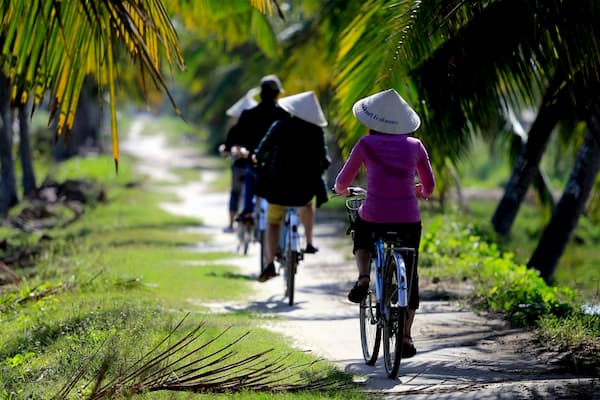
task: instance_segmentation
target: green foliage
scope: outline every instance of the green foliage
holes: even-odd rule
[[[535,270],[529,269],[515,261],[513,253],[500,251],[498,246],[482,239],[475,227],[454,215],[429,217],[421,244],[420,257],[420,276],[436,284],[446,281],[467,285],[468,289],[467,299],[478,309],[502,315],[514,325],[537,330],[539,338],[546,346],[570,353],[578,360],[574,365],[584,368],[591,368],[592,373],[597,373],[600,360],[597,354],[600,349],[600,315],[584,314],[576,290],[558,286],[548,286]]]
[[[599,298],[600,276],[597,271],[597,266],[600,262],[600,253],[597,249],[600,244],[598,237],[598,226],[591,223],[587,216],[582,216],[571,240],[560,260],[554,279],[555,285],[576,289],[582,301],[597,302]],[[545,218],[533,204],[527,201],[522,205],[510,235],[506,237],[497,236],[488,222],[497,204],[491,201],[477,200],[470,200],[469,205],[470,213],[468,217],[469,221],[476,221],[478,228],[477,234],[486,241],[497,243],[500,251],[514,253],[514,259],[516,264],[524,264],[528,261],[546,223]]]
[[[120,75],[117,60],[120,54],[127,55],[129,60],[120,64],[121,68],[135,67],[146,82],[152,82],[170,97],[168,90],[162,76],[161,65],[164,60],[169,66],[182,68],[184,63],[175,30],[161,0],[141,0],[134,6],[115,1],[108,1],[96,4],[84,1],[71,1],[67,2],[53,0],[44,2],[12,1],[3,3],[0,21],[0,35],[3,39],[0,48],[0,67],[13,83],[12,100],[17,104],[26,103],[28,95],[34,95],[35,104],[40,104],[47,93],[51,99],[50,113],[58,116],[57,133],[62,134],[65,126],[69,131],[72,127],[80,93],[86,74],[93,74],[100,86],[109,90],[114,159],[118,160],[116,113],[116,82]]]
[[[445,217],[437,217],[430,224],[422,241],[421,266],[440,266],[451,271],[450,274],[459,275],[462,280],[468,280],[473,284],[472,299],[479,307],[489,311],[502,313],[513,323],[523,326],[534,325],[543,316],[552,315],[563,317],[574,311],[575,292],[564,288],[549,287],[539,276],[537,271],[529,269],[522,265],[515,264],[513,253],[501,253],[496,245],[487,243],[479,237],[470,225],[462,225]]]

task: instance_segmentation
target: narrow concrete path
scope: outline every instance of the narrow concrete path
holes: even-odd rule
[[[203,304],[215,312],[246,310],[278,316],[277,322],[267,322],[267,327],[286,336],[298,349],[311,351],[351,374],[365,389],[393,399],[399,395],[412,399],[600,399],[599,380],[581,378],[564,373],[551,361],[553,356],[536,349],[530,333],[510,328],[501,320],[481,316],[461,307],[459,303],[446,301],[424,301],[416,317],[413,336],[419,353],[413,358],[402,361],[399,379],[393,380],[386,378],[382,357],[373,368],[364,364],[360,347],[358,312],[357,306],[346,300],[346,293],[356,276],[353,260],[349,257],[350,241],[339,233],[343,229],[338,222],[324,219],[317,210],[318,222],[315,229],[315,244],[321,249],[316,255],[306,255],[299,268],[296,284],[296,305],[289,307],[283,295],[283,278],[277,277],[265,283],[256,283],[247,301],[235,303]],[[137,119],[122,149],[140,158],[137,168],[152,179],[171,180],[177,178],[168,172],[170,168],[193,168],[201,171],[201,181],[169,186],[179,199],[162,207],[174,214],[198,217],[205,221],[200,231],[211,236],[213,241],[198,246],[200,251],[236,251],[236,235],[223,233],[222,229],[227,221],[228,193],[210,191],[212,180],[223,179],[223,171],[218,169],[218,164],[187,149],[170,147],[161,137],[148,137],[138,134],[151,120]],[[240,267],[240,273],[256,278],[259,271],[258,245],[251,245],[248,256],[226,260]]]

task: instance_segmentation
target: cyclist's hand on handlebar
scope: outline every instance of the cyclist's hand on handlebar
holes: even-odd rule
[[[352,186],[348,188],[349,196],[364,195],[366,195],[367,191],[366,189],[359,187],[352,187]]]
[[[351,197],[349,196],[364,195],[368,192],[366,190],[360,187],[355,187],[349,186],[351,187],[347,187],[344,191],[338,192],[333,186],[331,189],[332,193],[342,196]]]
[[[221,144],[218,148],[219,153],[223,156],[227,156],[231,153],[230,152],[226,150],[226,146],[225,144]]]
[[[346,188],[344,191],[338,192],[335,187],[331,187],[331,193],[337,196],[343,196],[347,197],[351,196],[350,188]]]
[[[240,147],[239,149],[239,153],[242,158],[247,158],[250,154],[250,153],[247,148],[243,147]]]

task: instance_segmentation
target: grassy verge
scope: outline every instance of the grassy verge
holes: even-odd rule
[[[600,303],[600,274],[597,269],[600,264],[600,227],[592,225],[585,217],[581,217],[574,234],[574,239],[567,247],[557,266],[553,284],[576,289],[583,300],[592,303]],[[498,237],[492,230],[489,222],[497,204],[495,202],[471,201],[470,205],[472,221],[479,221],[479,231],[482,236],[497,243],[501,250],[513,252],[516,263],[525,264],[533,252],[541,235],[546,222],[538,209],[530,203],[523,204],[515,221],[513,229],[508,237]]]
[[[570,366],[587,373],[600,374],[600,316],[583,313],[581,298],[575,289],[558,286],[547,286],[537,273],[516,262],[514,254],[501,251],[496,244],[483,240],[477,228],[458,216],[429,216],[426,232],[423,238],[420,260],[420,277],[440,287],[467,286],[468,300],[478,309],[503,315],[513,324],[535,330],[540,341],[546,346],[569,355]]]
[[[335,387],[348,384],[349,378],[325,363],[318,362],[310,355],[296,351],[281,337],[258,326],[256,315],[245,313],[222,315],[208,315],[201,304],[213,301],[242,299],[250,288],[249,281],[238,275],[234,267],[210,261],[227,257],[223,254],[195,253],[188,249],[194,244],[207,239],[183,229],[200,225],[201,221],[169,215],[157,206],[165,197],[146,190],[135,181],[125,162],[116,176],[111,159],[101,157],[93,160],[75,160],[64,164],[55,173],[56,179],[77,178],[93,178],[106,188],[108,201],[87,209],[82,218],[67,226],[44,232],[49,238],[33,264],[14,271],[21,277],[21,283],[1,286],[0,294],[0,399],[49,399],[82,371],[81,379],[75,380],[69,398],[89,398],[98,382],[104,383],[127,376],[126,371],[134,370],[132,382],[145,382],[147,390],[158,385],[149,378],[154,374],[172,377],[171,369],[162,369],[167,361],[177,361],[190,354],[195,353],[180,363],[182,375],[187,361],[200,360],[201,372],[229,365],[232,377],[243,374],[235,364],[258,355],[250,366],[256,371],[266,371],[271,382],[263,388],[281,389],[281,384],[300,385],[328,382]],[[272,398],[282,399],[363,398],[362,394],[344,389],[289,393],[245,391],[234,396],[227,394],[223,398],[255,399]],[[138,398],[165,399],[212,398],[217,396],[159,391],[138,393]],[[10,242],[25,245],[38,242],[40,234],[29,234],[3,227],[2,233]],[[136,362],[148,353],[155,354],[173,349],[164,362],[154,365],[146,359],[146,367],[135,369]],[[195,342],[179,350],[173,346],[200,325]],[[247,379],[238,381],[235,387],[252,381]],[[130,391],[127,397],[138,392],[129,384]],[[225,347],[241,338],[231,349]]]

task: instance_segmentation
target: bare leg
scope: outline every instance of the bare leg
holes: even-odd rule
[[[267,226],[266,237],[267,235],[267,262],[270,263],[274,262],[276,254],[278,244],[279,240],[279,233],[280,225],[276,224],[268,223]]]
[[[412,327],[414,320],[416,310],[414,310],[408,309],[406,315],[406,320],[404,330],[404,341],[406,342],[410,342],[410,338],[412,338],[411,333]]]
[[[369,274],[370,252],[364,249],[357,249],[355,253],[355,257],[358,269],[359,274],[360,276],[364,275],[368,276]],[[369,278],[363,277],[365,278],[359,278],[359,284],[364,284],[369,282]]]
[[[306,242],[307,246],[313,244],[313,230],[315,214],[313,205],[312,201],[300,209],[300,220],[304,227],[306,238]]]

